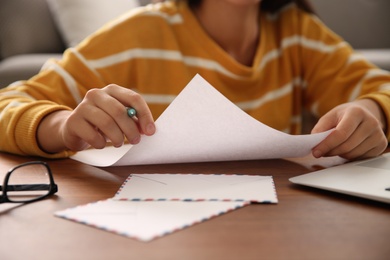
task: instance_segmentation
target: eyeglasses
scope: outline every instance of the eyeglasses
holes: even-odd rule
[[[5,177],[3,186],[0,186],[0,191],[2,191],[0,199],[0,203],[28,203],[40,200],[54,194],[58,191],[58,188],[54,181],[51,171],[47,163],[40,161],[34,161],[21,164],[9,170]]]

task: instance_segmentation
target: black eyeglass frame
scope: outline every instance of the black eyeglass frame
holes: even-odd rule
[[[54,180],[53,175],[49,166],[46,162],[40,161],[32,161],[30,162],[22,163],[10,169],[7,173],[4,179],[3,185],[0,186],[0,190],[2,193],[0,196],[0,203],[29,203],[41,200],[56,193],[58,191],[58,187]],[[22,167],[31,165],[35,165],[36,163],[45,167],[47,171],[50,183],[48,184],[29,184],[23,185],[25,184],[15,185],[8,185],[9,178],[14,171]],[[48,193],[33,199],[16,201],[10,200],[8,197],[7,192],[16,190],[22,187],[26,190],[48,190]]]

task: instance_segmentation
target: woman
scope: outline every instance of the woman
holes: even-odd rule
[[[326,28],[310,11],[310,6],[305,1],[247,0],[192,0],[186,1],[171,1],[138,9],[110,23],[75,48],[66,51],[62,61],[49,61],[41,73],[21,85],[10,87],[0,93],[1,118],[0,135],[0,150],[21,154],[29,154],[50,157],[63,157],[88,147],[104,148],[108,139],[117,148],[127,140],[134,145],[140,142],[142,134],[153,135],[156,129],[153,122],[195,74],[199,73],[217,89],[253,117],[274,128],[294,134],[300,133],[302,111],[305,107],[321,118],[312,132],[318,132],[336,128],[327,138],[312,150],[315,157],[339,155],[348,159],[364,158],[379,155],[387,146],[390,134],[387,125],[390,115],[390,92],[384,89],[390,82],[390,75],[355,55],[349,45]],[[136,121],[126,115],[126,107],[133,107],[138,112]]]

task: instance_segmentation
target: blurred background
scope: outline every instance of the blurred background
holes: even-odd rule
[[[111,19],[134,7],[160,1],[158,0],[0,0],[0,89],[18,80],[28,79],[39,71],[44,62],[51,57],[60,58],[65,48],[73,46]],[[356,50],[364,55],[373,63],[384,69],[390,70],[390,0],[311,0],[318,15],[328,26],[352,45]]]

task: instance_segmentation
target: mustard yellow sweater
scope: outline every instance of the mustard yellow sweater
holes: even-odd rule
[[[244,66],[233,59],[206,34],[186,4],[182,3],[167,2],[162,4],[151,5],[133,10],[116,20],[111,22],[81,43],[78,47],[67,49],[62,60],[49,60],[39,74],[28,81],[16,83],[0,91],[0,150],[23,155],[36,155],[46,157],[66,157],[71,153],[67,151],[57,154],[47,154],[39,148],[36,139],[36,129],[41,119],[50,112],[63,109],[74,109],[89,89],[100,88],[112,83],[136,90],[141,93],[149,105],[156,119],[194,76],[198,73],[214,86],[220,92],[254,118],[276,129],[293,134],[300,133],[303,108],[309,109],[315,116],[321,116],[338,104],[364,97],[373,99],[381,105],[388,122],[390,122],[390,73],[377,68],[352,51],[350,46],[321,23],[318,18],[302,11],[292,4],[275,14],[262,13],[260,17],[261,35],[256,55],[252,67]],[[390,137],[389,128],[386,136]]]

